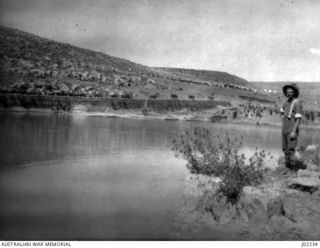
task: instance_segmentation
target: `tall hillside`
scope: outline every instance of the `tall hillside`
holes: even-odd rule
[[[0,38],[1,40],[0,53],[2,64],[2,71],[8,67],[17,69],[24,70],[36,68],[42,70],[50,69],[55,70],[61,73],[88,71],[99,72],[117,71],[124,72],[133,71],[139,73],[145,73],[153,71],[151,68],[119,58],[114,57],[98,52],[73,46],[68,44],[57,42],[14,29],[0,26]]]
[[[192,79],[205,81],[212,82],[227,84],[234,84],[236,85],[247,86],[248,82],[246,80],[231,74],[224,72],[217,71],[201,70],[188,69],[178,68],[157,68],[161,71],[169,72],[170,73],[179,77],[186,77]]]
[[[140,98],[152,97],[166,99],[176,96],[180,99],[190,99],[190,95],[196,99],[211,99],[213,92],[216,96],[221,93],[232,97],[234,88],[219,90],[226,85],[247,85],[247,81],[238,77],[224,72],[169,68],[153,68],[139,64],[120,58],[110,56],[105,54],[36,36],[19,30],[0,26],[0,84],[1,92],[52,95],[60,94],[69,95],[100,96],[109,96],[118,97],[124,95],[129,97]]]

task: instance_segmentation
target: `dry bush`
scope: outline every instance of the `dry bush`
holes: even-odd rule
[[[264,151],[255,150],[256,152],[253,156],[249,158],[249,162],[247,162],[245,155],[239,152],[239,149],[242,145],[242,138],[232,137],[227,133],[222,136],[218,135],[214,136],[206,129],[197,127],[190,131],[187,131],[178,138],[173,140],[173,149],[177,156],[181,156],[188,161],[187,162],[186,166],[191,173],[219,177],[222,179],[218,192],[222,193],[227,199],[227,201],[233,204],[239,200],[244,186],[255,185],[261,183],[266,168],[263,168],[263,164],[267,157]]]

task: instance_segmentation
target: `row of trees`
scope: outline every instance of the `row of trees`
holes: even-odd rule
[[[251,103],[247,104],[240,104],[240,106],[243,110],[243,114],[247,117],[251,114],[252,116],[261,118],[265,115],[264,114],[274,115],[272,114],[279,114],[279,109],[275,106],[265,106],[255,105]],[[315,118],[320,118],[320,111],[310,110],[304,110],[304,116],[306,121],[310,121],[313,122],[317,119]]]
[[[14,93],[19,94],[42,95],[47,95],[51,96],[55,95],[62,96],[71,96],[94,97],[101,97],[124,98],[133,98],[133,93],[119,90],[113,90],[106,88],[97,88],[93,86],[81,86],[73,84],[67,83],[56,83],[37,81],[39,82],[31,82],[26,83],[22,81],[19,81],[7,87],[0,87],[0,93]]]

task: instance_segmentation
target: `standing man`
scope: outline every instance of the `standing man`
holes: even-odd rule
[[[294,83],[283,86],[282,90],[287,99],[283,104],[280,110],[280,114],[282,119],[282,149],[284,153],[285,163],[286,167],[290,169],[296,169],[296,160],[294,155],[298,141],[299,131],[299,126],[301,121],[302,115],[302,105],[298,99],[299,95],[299,90],[298,86]]]
[[[300,122],[302,118],[302,105],[298,99],[299,93],[299,89],[296,84],[292,83],[284,86],[283,88],[283,92],[287,99],[282,106],[280,110],[280,114],[282,119],[282,149],[284,153],[285,159],[285,166],[290,169],[296,169],[296,160],[294,155],[296,149],[299,132],[299,128]]]

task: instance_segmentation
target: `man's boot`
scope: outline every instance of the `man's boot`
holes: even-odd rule
[[[296,171],[297,171],[297,162],[294,152],[290,154],[290,169]]]
[[[291,169],[290,157],[290,153],[285,153],[285,164],[286,168]]]

